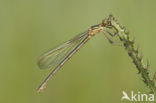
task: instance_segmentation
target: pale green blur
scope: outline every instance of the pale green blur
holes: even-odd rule
[[[156,6],[156,0],[0,0],[0,74],[0,103],[121,103],[122,91],[126,91],[130,95],[131,91],[144,93],[148,93],[149,91],[148,87],[141,81],[141,77],[136,73],[138,72],[122,46],[115,46],[110,44],[106,39],[102,33],[99,34],[94,37],[87,43],[67,62],[49,83],[45,91],[41,94],[37,94],[37,89],[40,84],[52,70],[50,69],[44,70],[40,70],[37,64],[38,57],[46,51],[70,39],[74,36],[88,29],[92,25],[99,23],[111,13],[117,18],[119,22],[127,28],[130,32],[131,37],[135,37],[137,44],[139,44],[144,56],[144,61],[149,60],[151,65],[150,68],[151,77],[152,77],[156,68],[156,54],[155,56],[156,31],[155,27],[156,23],[156,12],[155,14]],[[124,103],[130,103],[125,100]]]

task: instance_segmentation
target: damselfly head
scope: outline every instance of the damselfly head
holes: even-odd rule
[[[101,24],[103,25],[101,26],[108,28],[112,28],[112,25],[110,20],[108,19],[104,19]]]

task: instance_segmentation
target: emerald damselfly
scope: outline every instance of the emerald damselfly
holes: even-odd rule
[[[95,25],[91,26],[89,29],[82,33],[78,35],[57,47],[47,52],[40,56],[38,61],[38,65],[40,69],[50,68],[53,67],[54,69],[52,71],[42,83],[39,87],[38,90],[38,92],[40,92],[45,88],[46,88],[47,83],[54,75],[63,65],[67,61],[73,56],[73,54],[77,52],[90,38],[102,31],[104,31],[105,26],[107,28],[111,27],[111,21],[110,23],[109,19],[106,19],[102,21],[102,23]]]

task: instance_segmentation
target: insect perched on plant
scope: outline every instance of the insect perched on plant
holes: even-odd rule
[[[111,22],[108,17],[108,19],[103,20],[102,23],[95,25],[91,26],[88,30],[76,36],[70,40],[51,50],[47,52],[40,56],[38,63],[38,65],[41,69],[48,68],[52,67],[52,66],[56,65],[54,69],[53,70],[43,82],[39,87],[38,90],[38,92],[40,92],[46,87],[47,83],[53,76],[62,66],[65,62],[69,60],[73,55],[75,53],[92,37],[96,34],[100,32],[104,32],[104,33],[106,37],[109,41],[111,43],[113,43],[108,37],[106,34],[106,32],[110,34],[112,36],[113,36],[117,33],[113,34],[111,34],[111,33],[103,29],[108,28],[112,28]]]

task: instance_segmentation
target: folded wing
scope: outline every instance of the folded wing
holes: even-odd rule
[[[64,58],[68,57],[71,52],[72,54],[72,51],[76,49],[86,38],[87,40],[88,35],[88,31],[86,31],[76,36],[70,40],[53,49],[47,52],[40,56],[38,62],[38,67],[39,65],[40,69],[44,69],[49,68],[53,66],[53,68],[54,68],[61,63],[64,59]]]

